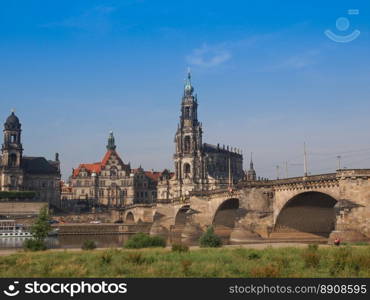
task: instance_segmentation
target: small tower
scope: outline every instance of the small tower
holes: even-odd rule
[[[113,135],[113,131],[110,131],[110,133],[108,139],[107,150],[114,150],[116,149],[115,140],[115,139]]]
[[[255,181],[257,177],[256,176],[256,171],[254,169],[253,161],[252,157],[252,153],[251,152],[250,166],[249,170],[247,172],[247,180],[250,181]]]
[[[4,131],[3,129],[4,137],[4,141],[2,147],[2,166],[6,168],[20,168],[22,159],[23,150],[21,142],[21,125],[18,118],[12,110],[11,115],[7,119],[4,125]]]
[[[23,148],[21,142],[21,124],[18,119],[13,110],[11,114],[7,119],[4,125],[4,131],[3,129],[4,139],[1,151],[2,151],[1,166],[3,170],[3,181],[2,179],[0,190],[6,191],[15,190],[19,190],[23,183],[23,172],[21,167],[22,163]]]

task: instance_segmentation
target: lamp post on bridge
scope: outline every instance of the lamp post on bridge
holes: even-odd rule
[[[307,168],[307,155],[306,148],[306,144],[304,141],[304,177],[307,177],[308,173]]]
[[[341,156],[339,155],[337,156],[338,162],[338,170],[342,169],[341,168]]]

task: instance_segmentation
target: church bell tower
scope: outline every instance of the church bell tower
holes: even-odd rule
[[[191,82],[191,75],[189,71],[185,82],[183,95],[181,105],[180,121],[178,127],[175,137],[176,151],[174,155],[175,169],[175,179],[179,182],[180,188],[179,192],[180,196],[184,194],[184,191],[188,191],[196,189],[202,182],[204,175],[202,156],[202,127],[198,120],[197,111],[198,105],[197,96],[193,94],[195,92]]]
[[[16,190],[22,185],[23,177],[23,173],[21,167],[23,151],[21,140],[21,125],[18,118],[13,111],[6,121],[4,125],[4,131],[3,129],[4,139],[2,149],[2,159],[1,163],[3,170],[2,186],[1,189],[4,190]]]

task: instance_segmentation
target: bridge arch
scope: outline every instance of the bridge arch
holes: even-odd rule
[[[300,193],[294,196],[287,201],[279,212],[275,221],[274,232],[295,232],[308,233],[323,237],[328,237],[330,233],[334,229],[336,221],[335,205],[337,201],[334,197],[326,193],[315,191],[308,191],[306,192]]]
[[[135,222],[134,214],[130,211],[126,213],[125,219],[125,223],[128,224],[134,224]]]
[[[187,212],[189,211],[190,207],[190,205],[185,205],[179,208],[175,216],[175,226],[185,226],[187,219],[188,215]]]
[[[237,198],[229,198],[224,201],[219,205],[214,214],[212,221],[212,225],[217,226],[223,226],[233,228],[234,226],[235,221],[237,213],[237,209],[239,209],[239,199]]]

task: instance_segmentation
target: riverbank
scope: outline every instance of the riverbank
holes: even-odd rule
[[[252,249],[260,249],[258,250],[264,249],[269,247],[273,248],[290,247],[298,247],[300,248],[307,247],[307,243],[259,243],[255,244],[233,245],[225,245],[222,247],[227,248],[233,248],[240,247]],[[4,256],[13,254],[18,253],[25,253],[24,249],[19,248],[17,249],[0,249],[0,256]],[[71,252],[82,251],[81,248],[61,248],[57,249],[50,249],[42,253],[46,253],[58,251],[66,251]],[[112,249],[112,247],[100,247],[95,250],[101,250],[99,251]],[[190,246],[189,249],[192,250],[199,249],[199,246]],[[325,247],[329,245],[327,245],[320,245],[320,247]],[[168,246],[167,249],[168,249],[172,248]]]
[[[35,253],[19,251],[15,253],[5,251],[6,255],[0,256],[0,277],[7,277],[370,277],[370,246],[349,247],[345,246],[337,247],[324,245],[316,249],[303,244],[286,245],[278,244],[258,245],[228,246],[218,249],[191,247],[190,251],[183,253],[173,252],[168,248],[161,248],[136,250],[116,249],[99,249],[91,251],[83,251],[79,249],[61,249]]]

